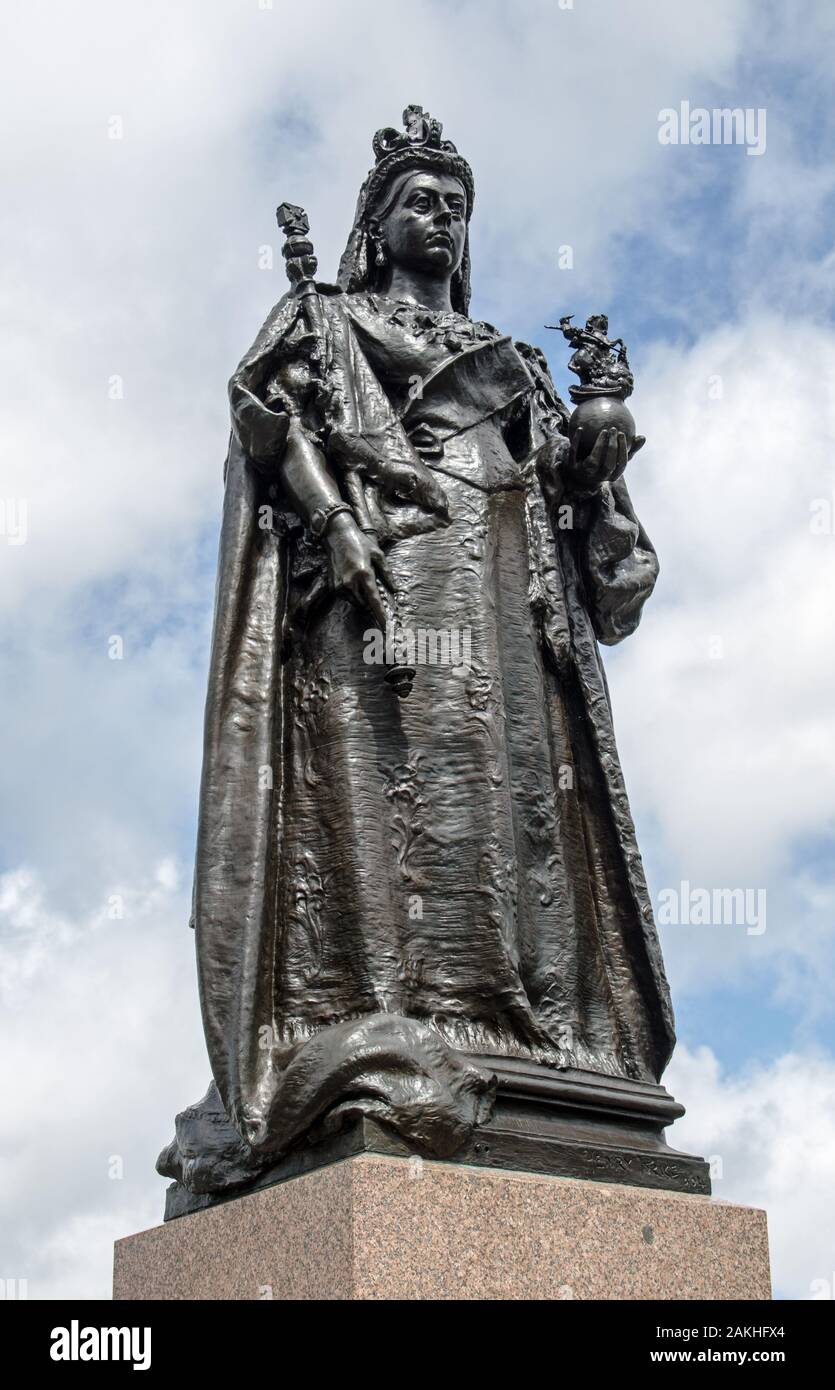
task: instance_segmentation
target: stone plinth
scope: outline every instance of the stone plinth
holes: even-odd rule
[[[762,1299],[771,1297],[765,1212],[700,1196],[588,1181],[363,1154],[119,1240],[115,1246],[114,1299],[350,1300],[639,1299]]]

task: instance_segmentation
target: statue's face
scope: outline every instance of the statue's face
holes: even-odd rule
[[[464,249],[467,231],[466,215],[467,203],[465,191],[459,180],[449,175],[427,171],[414,174],[404,182],[391,209],[378,226],[391,262],[407,268],[449,277],[460,265]]]

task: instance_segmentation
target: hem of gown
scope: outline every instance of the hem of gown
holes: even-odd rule
[[[380,1121],[428,1155],[444,1158],[462,1148],[475,1130],[491,1118],[497,1087],[496,1077],[450,1045],[425,1021],[380,1011],[320,1029],[288,1048],[280,1045],[265,1059],[262,1071],[224,1101],[214,1080],[202,1100],[175,1117],[175,1138],[160,1154],[156,1170],[196,1194],[223,1191],[240,1186],[284,1156],[294,1145],[331,1135],[358,1116]]]
[[[569,1047],[550,1040],[543,1026],[531,1023],[539,1036],[524,1038],[511,1031],[512,1023],[502,1026],[483,1020],[471,1020],[442,1015],[392,1012],[426,1026],[451,1048],[469,1056],[494,1056],[536,1063],[553,1070],[569,1069],[636,1081],[656,1081],[651,1068],[625,1058],[611,1049],[594,1049],[581,1042]],[[375,1010],[362,1010],[343,1014],[328,1023],[313,1024],[304,1018],[285,1018],[273,1034],[278,1052],[285,1047],[290,1051],[322,1033],[329,1027],[359,1022]],[[566,1033],[573,1025],[561,1025]]]
[[[612,1051],[596,1051],[582,1044],[568,1048],[544,1041],[524,1041],[481,1023],[472,1023],[456,1020],[426,1020],[445,1042],[462,1052],[479,1056],[494,1056],[533,1062],[554,1070],[572,1069],[631,1080],[646,1080],[651,1079],[648,1071],[625,1061]]]

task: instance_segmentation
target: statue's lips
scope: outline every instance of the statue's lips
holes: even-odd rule
[[[426,243],[428,247],[442,246],[450,251],[454,250],[454,244],[452,239],[447,233],[440,232],[431,234]]]

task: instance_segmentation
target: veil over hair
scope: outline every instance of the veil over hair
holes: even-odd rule
[[[451,149],[424,147],[403,148],[385,156],[369,174],[361,188],[351,232],[339,266],[337,285],[347,293],[377,289],[383,270],[375,265],[375,250],[368,224],[386,205],[393,190],[393,185],[409,174],[429,170],[446,174],[458,179],[463,185],[467,200],[466,220],[469,225],[474,199],[474,183],[471,169],[466,160]],[[452,276],[450,292],[453,309],[465,316],[469,315],[470,291],[470,269],[469,236],[467,231],[461,264]]]

